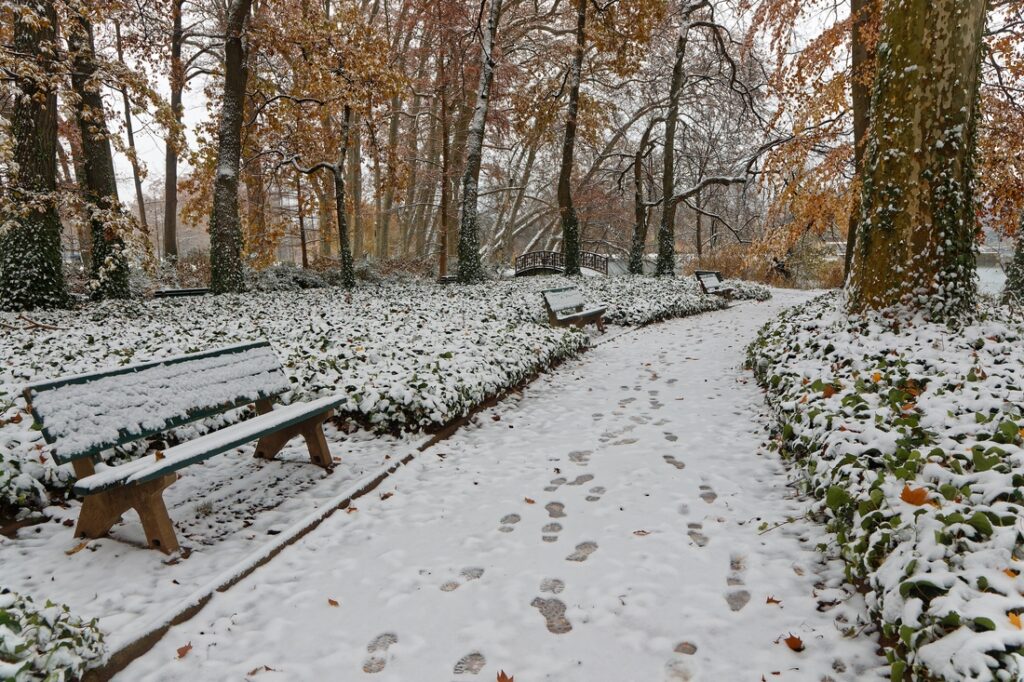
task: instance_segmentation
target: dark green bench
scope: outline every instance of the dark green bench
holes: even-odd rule
[[[594,323],[600,332],[604,332],[604,325],[603,316],[606,311],[606,306],[601,305],[588,307],[579,289],[572,286],[541,291],[551,326],[573,326],[582,327],[587,324]]]
[[[46,442],[55,446],[52,454],[57,463],[72,463],[77,477],[73,490],[84,498],[76,530],[77,536],[96,537],[104,536],[129,508],[139,513],[149,546],[170,553],[180,548],[162,497],[163,490],[177,479],[176,471],[258,439],[256,456],[272,459],[292,437],[303,435],[312,461],[330,471],[333,463],[321,425],[344,398],[335,396],[273,408],[273,401],[292,387],[268,342],[253,342],[93,373],[31,383],[23,391]],[[94,466],[94,458],[105,450],[143,439],[250,404],[255,404],[258,416],[117,466]]]
[[[197,296],[202,296],[206,295],[210,292],[210,288],[184,288],[182,289],[163,289],[155,291],[153,295],[156,298],[171,298]]]
[[[717,271],[703,271],[699,270],[695,272],[695,276],[700,287],[704,294],[719,296],[727,300],[731,300],[734,296],[735,290],[724,283],[721,273]]]

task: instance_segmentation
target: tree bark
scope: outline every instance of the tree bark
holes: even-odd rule
[[[68,47],[72,55],[71,84],[76,97],[75,112],[83,152],[84,170],[81,186],[84,198],[89,207],[92,242],[91,286],[93,298],[125,298],[129,296],[127,258],[125,252],[124,238],[125,220],[120,208],[112,152],[97,72],[92,25],[86,17],[79,15],[71,20],[67,37]]]
[[[501,8],[502,0],[491,0],[489,15],[483,37],[481,48],[480,80],[477,91],[477,99],[472,119],[468,130],[466,164],[462,180],[462,205],[458,252],[459,261],[458,276],[460,282],[469,283],[482,280],[484,276],[481,264],[478,219],[479,178],[481,166],[487,114],[495,67],[493,51]]]
[[[677,203],[674,198],[675,190],[675,146],[675,135],[679,109],[679,102],[683,78],[683,61],[685,54],[686,41],[683,35],[679,35],[676,42],[675,57],[670,85],[669,105],[665,121],[665,132],[662,183],[662,212],[658,235],[658,254],[656,272],[657,276],[675,276],[675,213]]]
[[[9,188],[0,188],[0,203],[6,215],[0,217],[8,226],[0,228],[0,308],[11,310],[31,310],[35,308],[63,306],[68,303],[61,252],[61,226],[56,207],[57,131],[58,116],[56,90],[49,87],[45,80],[37,81],[26,68],[25,73],[16,77],[10,128],[14,145],[13,157],[18,169]],[[15,4],[29,15],[13,23],[13,48],[18,54],[29,55],[31,66],[45,74],[53,69],[48,56],[56,52],[56,14],[52,0],[20,0]],[[15,213],[8,209],[24,207]]]
[[[872,110],[873,123],[865,152],[861,219],[849,285],[848,304],[853,312],[902,306],[925,313],[933,319],[954,319],[973,308],[976,290],[973,242],[975,231],[973,200],[975,139],[982,42],[986,13],[986,0],[905,0],[886,3],[877,58],[877,75]]]
[[[852,74],[851,89],[854,135],[854,169],[855,177],[860,177],[863,167],[863,158],[870,118],[871,94],[871,73],[875,55],[873,50],[869,50],[867,32],[873,12],[878,10],[878,0],[851,0],[851,70]],[[850,214],[844,268],[844,276],[849,276],[856,244],[857,225],[859,221],[859,207],[855,204]]]
[[[127,88],[121,88],[122,99],[126,129],[127,142],[130,155],[130,162],[133,173],[133,178],[140,224],[147,235],[147,244],[149,240],[149,229],[146,212],[145,202],[138,159],[134,137],[130,101]],[[119,22],[114,22],[115,31],[116,49],[119,63],[124,67],[123,48]]]
[[[628,268],[629,273],[639,275],[643,274],[643,258],[647,240],[648,230],[648,208],[645,204],[643,188],[643,160],[646,156],[650,141],[650,135],[655,124],[664,120],[656,117],[645,128],[633,160],[634,206],[634,227],[629,255]]]
[[[177,232],[177,187],[178,155],[176,132],[169,132],[165,141],[164,223],[163,228],[164,256],[173,261],[178,257]],[[183,109],[182,98],[185,81],[184,67],[182,61],[183,32],[182,15],[184,0],[172,0],[171,7],[172,19],[170,93],[170,106],[175,123],[180,125],[183,117]]]
[[[570,86],[565,132],[563,141],[557,195],[562,228],[562,248],[565,260],[565,275],[580,275],[581,248],[581,237],[578,219],[572,198],[571,181],[573,164],[582,69],[585,52],[586,32],[587,0],[577,0],[577,22],[575,34],[575,50],[569,78]]]
[[[246,62],[247,49],[244,34],[253,0],[231,0],[227,14],[222,105],[218,136],[218,158],[215,177],[213,207],[210,222],[211,250],[211,289],[216,293],[238,292],[243,290],[245,285],[242,258],[242,233],[238,202],[239,173],[241,160],[241,137],[248,70]]]

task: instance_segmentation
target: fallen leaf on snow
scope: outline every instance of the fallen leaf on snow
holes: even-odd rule
[[[89,544],[89,539],[81,542],[76,545],[71,549],[66,551],[65,554],[69,556],[77,553],[83,549]]]
[[[790,649],[795,652],[802,652],[805,648],[804,644],[801,638],[800,638],[791,634],[783,640]]]
[[[650,534],[650,532],[645,530],[637,530],[633,532],[633,534],[639,536],[646,536]]]
[[[333,607],[338,607],[340,603],[336,600],[328,597],[327,601],[329,605]]]
[[[920,506],[926,503],[928,499],[928,490],[925,488],[920,488],[912,489],[909,485],[905,485],[900,497],[903,501],[916,506]]]
[[[503,670],[498,672],[497,678],[497,682],[514,682],[514,677],[506,675],[506,674]]]
[[[155,457],[155,461],[159,461],[164,459],[165,457],[164,453],[162,450],[158,450],[155,454],[154,459]]]
[[[524,499],[527,504],[535,504],[535,500],[527,497]]]
[[[773,596],[768,596],[766,600],[766,604],[774,604],[781,605],[781,600],[777,599]]]
[[[277,670],[270,667],[266,665],[263,665],[252,670],[248,672],[248,676],[254,676],[260,672],[266,671],[269,672],[277,672]]]
[[[181,659],[185,656],[191,651],[193,647],[189,641],[185,646],[179,647],[177,650],[177,658]]]
[[[346,513],[350,514],[355,512],[358,510],[357,507],[351,506],[346,509]]]
[[[1022,629],[1021,618],[1019,614],[1011,612],[1008,616],[1010,623],[1018,630]]]
[[[381,494],[380,498],[382,501],[388,499],[393,496],[394,492],[386,492],[382,494]]]

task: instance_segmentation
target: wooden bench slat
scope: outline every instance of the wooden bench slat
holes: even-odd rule
[[[120,486],[141,484],[238,447],[269,434],[277,432],[331,410],[345,400],[340,396],[330,396],[313,401],[292,404],[191,440],[163,451],[160,460],[155,453],[121,465],[106,468],[77,482],[73,491],[82,495],[89,495]]]
[[[109,371],[86,374],[29,384],[23,391],[46,441],[57,445],[53,454],[56,461],[63,463],[97,454],[103,450],[147,437],[246,404],[280,395],[291,388],[277,357],[267,341],[231,346],[201,353],[179,356],[117,368]]]

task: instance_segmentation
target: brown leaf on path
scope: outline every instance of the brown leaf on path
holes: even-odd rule
[[[73,555],[79,552],[83,549],[89,544],[89,540],[85,540],[80,542],[71,549],[66,551],[65,554],[69,556]]]
[[[338,607],[340,603],[336,600],[328,597],[327,601],[329,605],[333,607]]]
[[[527,496],[524,500],[526,504],[535,504],[535,500],[528,497]]]
[[[639,536],[646,536],[650,534],[650,532],[646,530],[637,530],[633,532],[633,534]]]
[[[512,676],[508,676],[503,670],[498,672],[497,678],[497,682],[514,682],[514,678]]]
[[[177,658],[180,659],[187,655],[193,648],[190,640],[186,645],[178,648],[177,651]]]
[[[269,672],[278,672],[277,670],[265,665],[253,669],[247,673],[247,676],[254,676],[260,672],[266,671]]]
[[[925,488],[920,488],[912,489],[909,485],[905,485],[901,493],[900,497],[903,501],[916,506],[920,506],[926,503],[928,499],[928,490]]]
[[[383,501],[388,499],[393,496],[394,493],[389,491],[384,493],[380,495],[380,499]]]
[[[795,652],[800,652],[804,650],[805,646],[801,638],[800,638],[791,634],[783,640],[790,649]]]
[[[773,596],[769,595],[766,600],[766,604],[772,604],[781,605],[781,600],[777,599]]]
[[[154,455],[155,461],[160,461],[166,458],[163,451],[162,450],[158,450]]]
[[[355,512],[358,511],[357,507],[353,506],[351,506],[346,509],[346,513],[350,514]]]

